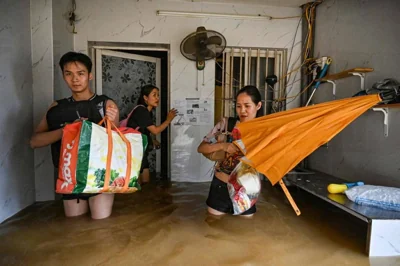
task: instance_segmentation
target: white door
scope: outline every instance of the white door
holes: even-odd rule
[[[153,57],[132,54],[124,52],[119,52],[103,49],[95,49],[95,85],[96,93],[106,95],[114,100],[118,106],[120,111],[120,119],[126,118],[128,114],[137,104],[138,98],[140,94],[141,87],[148,84],[152,84],[159,88],[161,84],[161,59]],[[158,174],[161,170],[161,153],[159,149],[149,154],[150,171],[156,171]],[[152,113],[158,126],[161,122],[161,105]],[[160,142],[160,133],[156,138]],[[161,89],[160,94],[161,97]]]

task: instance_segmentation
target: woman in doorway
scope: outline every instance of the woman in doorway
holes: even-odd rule
[[[156,108],[159,104],[159,89],[152,85],[145,85],[142,89],[138,101],[138,105],[129,118],[127,124],[127,126],[135,129],[139,127],[139,131],[143,134],[147,136],[148,141],[148,145],[146,150],[143,156],[142,163],[140,171],[139,183],[142,184],[148,183],[150,181],[150,177],[148,157],[149,152],[154,148],[152,147],[159,145],[154,145],[153,140],[151,135],[156,135],[160,133],[167,128],[174,118],[178,112],[174,109],[171,109],[168,114],[166,120],[162,124],[158,126],[154,125],[153,121],[152,110]]]
[[[229,179],[229,175],[236,165],[236,164],[225,168],[223,170],[217,165],[214,170],[214,176],[211,185],[207,201],[206,202],[208,206],[208,213],[215,215],[222,215],[228,213],[233,213],[233,206],[228,192],[227,183]],[[262,116],[262,108],[261,96],[257,88],[253,86],[245,86],[236,94],[236,111],[238,115],[236,125],[239,123],[248,121],[257,117]],[[232,143],[213,143],[216,134],[224,129],[228,119],[224,118],[210,131],[199,146],[198,149],[198,153],[207,154],[218,151],[225,151],[228,155],[228,157],[236,158],[239,154],[239,149]],[[241,215],[252,216],[256,211],[256,207],[255,205]],[[232,160],[228,158],[222,164],[227,161],[232,161],[237,163],[238,159]],[[237,136],[233,135],[233,140],[237,140]]]

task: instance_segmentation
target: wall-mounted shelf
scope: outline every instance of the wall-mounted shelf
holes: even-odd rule
[[[371,109],[374,111],[379,111],[383,113],[384,115],[384,136],[387,137],[388,137],[389,127],[389,111],[387,107],[385,108],[379,107],[375,107]]]
[[[332,81],[345,78],[352,76],[357,73],[358,74],[364,74],[365,76],[365,73],[371,72],[375,69],[371,68],[351,68],[353,69],[348,69],[334,74],[326,75],[323,79],[322,77],[321,81],[326,81],[330,80]]]
[[[400,108],[400,103],[396,103],[392,104],[382,104],[374,106],[373,108]]]
[[[335,80],[341,79],[353,76],[359,76],[361,80],[361,90],[364,90],[365,84],[364,79],[365,81],[365,74],[374,71],[374,69],[372,68],[351,68],[353,69],[349,69],[333,74],[327,75],[321,79],[317,79],[316,81],[325,82],[331,83],[333,87],[333,98],[335,101],[336,97],[336,84]],[[307,103],[307,106],[313,96],[316,90],[317,89],[314,89]]]
[[[389,109],[394,108],[400,108],[400,103],[395,103],[397,104],[385,104],[377,105],[371,108],[374,111],[382,112],[384,115],[384,136],[387,137],[388,137],[389,129],[389,116],[390,112]]]
[[[361,80],[361,90],[364,90],[365,84],[365,73],[371,72],[375,69],[371,68],[351,68],[353,69],[348,69],[338,73],[327,75],[323,78],[318,80],[318,81],[327,82],[331,83],[333,87],[333,98],[336,99],[336,84],[335,80],[346,78],[352,76],[359,76]]]

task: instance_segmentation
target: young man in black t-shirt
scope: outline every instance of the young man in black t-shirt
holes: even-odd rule
[[[119,112],[118,108],[114,102],[106,96],[93,93],[89,86],[89,82],[93,77],[91,72],[92,68],[92,63],[90,58],[82,53],[68,52],[62,56],[59,63],[64,79],[71,91],[72,96],[66,99],[58,100],[52,104],[40,122],[31,139],[30,144],[32,148],[39,148],[51,145],[54,166],[57,168],[59,159],[61,142],[63,132],[62,129],[65,124],[79,120],[86,119],[97,124],[105,115],[113,121],[117,127],[119,124]],[[81,215],[88,212],[90,207],[92,219],[102,219],[111,215],[114,198],[114,194],[69,194],[63,196],[64,209],[66,217],[71,217]]]

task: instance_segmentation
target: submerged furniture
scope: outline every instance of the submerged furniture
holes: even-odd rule
[[[335,206],[368,224],[368,230],[366,233],[366,252],[370,257],[379,256],[400,256],[400,212],[383,210],[379,208],[359,205],[349,200],[345,194],[330,194],[327,189],[327,186],[332,183],[340,184],[348,181],[324,173],[320,173],[315,171],[306,174],[293,172],[286,176],[286,181],[295,186]]]

